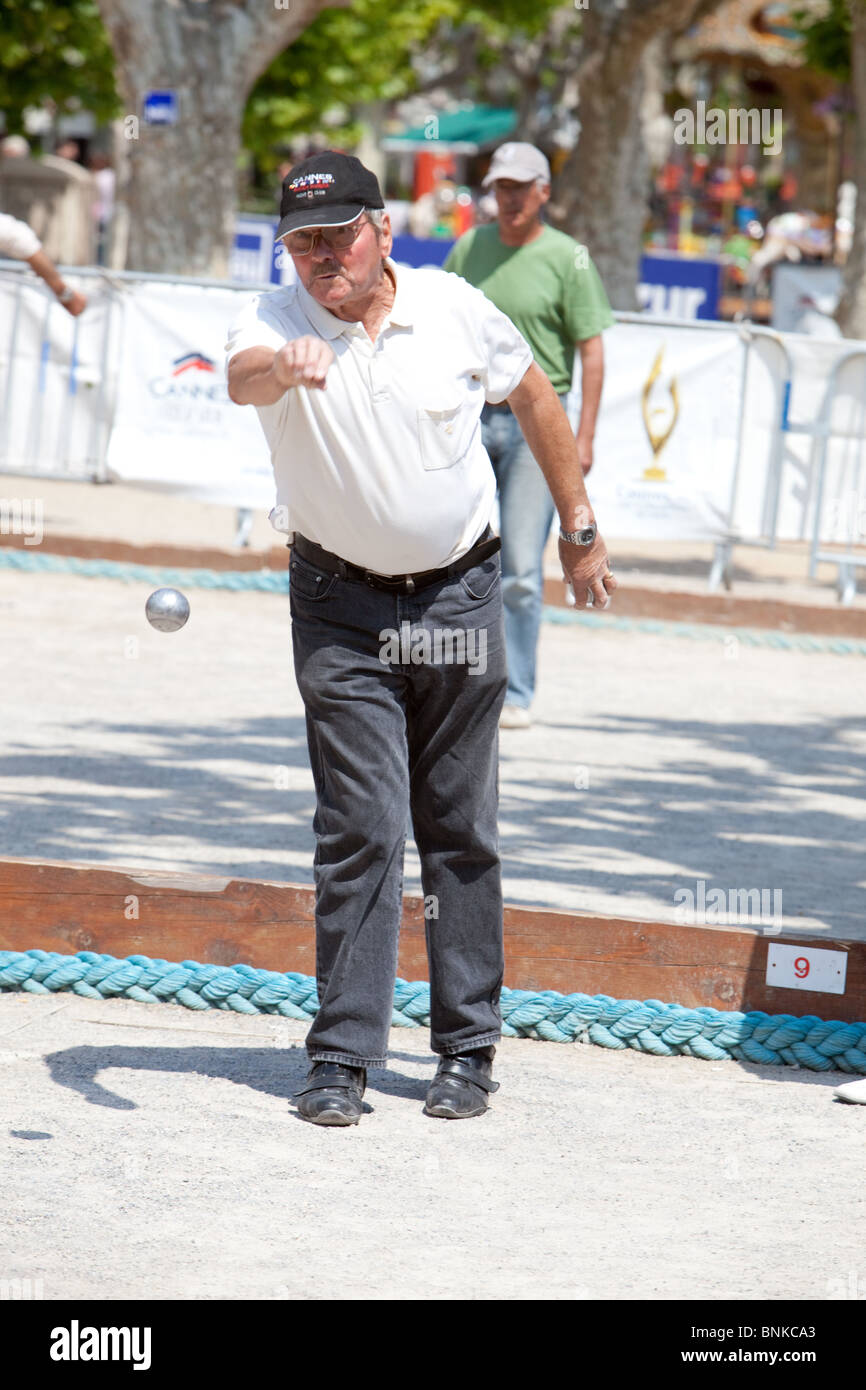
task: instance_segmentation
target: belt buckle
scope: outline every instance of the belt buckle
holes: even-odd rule
[[[377,588],[388,591],[404,592],[411,595],[415,589],[415,583],[410,575],[392,576],[382,576],[365,569],[364,578],[369,587]]]

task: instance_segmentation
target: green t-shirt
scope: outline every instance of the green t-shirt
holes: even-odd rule
[[[614,323],[609,303],[598,272],[584,248],[567,235],[545,224],[541,235],[521,247],[507,247],[500,239],[496,222],[469,230],[452,248],[443,266],[481,290],[509,318],[527,340],[539,365],[547,374],[557,392],[568,392],[572,383],[575,343],[593,337]]]

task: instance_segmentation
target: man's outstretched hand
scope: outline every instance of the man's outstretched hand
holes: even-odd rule
[[[335,360],[335,353],[327,341],[313,336],[306,336],[289,341],[275,353],[272,369],[273,376],[284,389],[299,386],[325,390],[327,371]]]

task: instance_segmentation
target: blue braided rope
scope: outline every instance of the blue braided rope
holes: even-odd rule
[[[85,559],[0,546],[0,569],[49,573],[71,573],[82,577],[105,578],[163,586],[286,594],[289,588],[288,571],[254,570],[240,572],[148,566],[97,559]],[[820,653],[866,656],[866,642],[847,638],[826,638],[810,635],[725,627],[718,625],[629,618],[610,613],[604,615],[549,606],[544,606],[542,616],[545,621],[557,624],[575,624],[593,628],[600,627],[623,633],[632,632],[701,641],[723,641],[732,637],[745,646]]]
[[[746,647],[766,647],[778,650],[793,650],[816,653],[866,656],[866,642],[849,638],[823,638],[815,635],[730,627],[711,624],[688,623],[651,619],[633,619],[612,614],[601,614],[544,606],[542,613],[544,620],[556,624],[576,624],[589,627],[613,627],[621,632],[635,632],[704,641],[723,641],[732,638]]]
[[[83,577],[116,579],[131,582],[149,583],[157,587],[168,586],[242,591],[247,589],[287,594],[289,585],[288,570],[282,572],[265,569],[238,572],[173,567],[156,567],[98,559],[86,559],[0,546],[0,568],[51,573],[71,573]]]
[[[659,1056],[685,1055],[706,1060],[729,1060],[866,1074],[866,1024],[751,1012],[724,1012],[708,1007],[692,1009],[655,1000],[617,1000],[608,996],[502,989],[503,1035],[557,1042],[587,1042],[614,1049],[630,1048]],[[196,1010],[215,1008],[248,1014],[265,1013],[306,1021],[319,1009],[315,979],[295,972],[278,973],[239,964],[229,967],[203,964],[190,960],[174,963],[137,954],[122,959],[86,950],[71,956],[35,949],[26,952],[0,951],[0,994],[22,990],[37,995],[66,990],[90,999],[122,997],[145,1003],[172,1002]],[[429,1026],[430,991],[428,983],[396,980],[392,1025],[410,1027]]]

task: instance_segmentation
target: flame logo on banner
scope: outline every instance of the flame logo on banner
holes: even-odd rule
[[[653,455],[653,463],[643,470],[643,479],[657,481],[666,479],[665,469],[659,466],[658,460],[675,427],[679,413],[679,401],[676,377],[672,377],[668,387],[671,400],[671,407],[660,406],[650,407],[650,398],[653,387],[661,374],[661,367],[665,346],[661,346],[656,356],[642,391],[642,412],[645,426]],[[666,417],[670,410],[670,416],[666,427],[659,431],[654,427],[653,421],[660,417]]]

